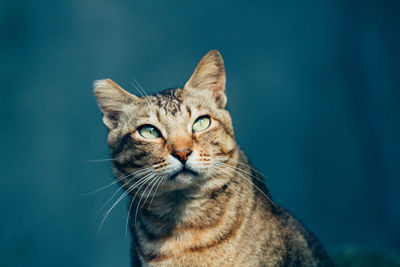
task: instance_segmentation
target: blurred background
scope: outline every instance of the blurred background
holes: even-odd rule
[[[129,266],[130,237],[124,233],[128,203],[122,202],[112,211],[99,231],[102,216],[113,201],[102,207],[117,189],[116,185],[94,194],[83,195],[113,182],[110,162],[93,160],[108,158],[107,131],[92,93],[92,83],[94,79],[111,78],[129,91],[136,93],[131,81],[135,78],[148,93],[184,84],[203,55],[211,49],[218,49],[223,55],[227,71],[228,108],[231,112],[238,142],[256,167],[265,175],[274,200],[295,214],[316,234],[336,261],[345,267],[353,258],[357,262],[367,259],[363,267],[377,260],[376,266],[399,266],[400,234],[400,77],[400,33],[400,1],[235,1],[139,1],[129,0],[9,1],[1,0],[0,5],[0,68],[1,82],[0,107],[2,118],[0,137],[1,150],[0,163],[0,266]]]

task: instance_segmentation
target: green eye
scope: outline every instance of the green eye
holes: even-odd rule
[[[203,131],[209,127],[211,122],[210,117],[206,115],[207,116],[202,116],[197,119],[194,123],[192,127],[192,131],[195,132]]]
[[[149,139],[155,139],[160,137],[161,135],[158,129],[155,127],[151,125],[144,125],[139,128],[139,132],[142,137]]]

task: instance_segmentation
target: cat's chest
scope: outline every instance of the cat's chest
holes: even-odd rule
[[[158,228],[151,224],[150,219],[139,221],[143,224],[137,223],[135,234],[136,249],[141,260],[146,266],[230,266],[230,262],[242,253],[241,244],[243,244],[244,228],[248,219],[245,215],[247,210],[250,208],[244,201],[242,205],[233,197],[219,203],[212,208],[204,209],[198,208],[197,212],[193,212],[190,222],[183,223],[162,232],[157,232]],[[164,225],[160,222],[158,226]]]
[[[240,254],[239,246],[232,240],[231,240],[217,246],[213,246],[210,242],[209,246],[198,247],[186,249],[181,245],[177,245],[172,242],[166,242],[161,246],[165,254],[154,255],[154,258],[149,258],[144,256],[139,253],[139,257],[142,263],[142,266],[155,266],[159,267],[164,266],[239,266],[234,262],[238,262],[238,258],[242,258]]]

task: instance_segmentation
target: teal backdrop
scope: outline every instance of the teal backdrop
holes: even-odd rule
[[[0,154],[0,266],[129,266],[130,237],[124,233],[128,203],[122,202],[112,211],[99,231],[102,215],[111,206],[112,200],[102,207],[117,189],[116,185],[96,193],[84,195],[111,183],[113,179],[109,162],[92,160],[109,158],[105,129],[92,92],[92,80],[110,77],[131,93],[136,93],[131,80],[136,79],[148,93],[184,84],[203,55],[210,50],[219,49],[226,63],[228,107],[232,115],[237,141],[253,163],[265,176],[274,200],[295,214],[315,233],[332,254],[347,248],[398,252],[400,248],[400,66],[399,1],[357,1],[353,0],[311,1],[148,1],[129,0],[9,1],[1,0],[0,5],[0,109],[1,113]]]

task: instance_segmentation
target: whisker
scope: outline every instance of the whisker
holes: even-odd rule
[[[104,186],[96,190],[81,194],[79,195],[82,197],[94,194],[99,192],[107,188],[108,188],[118,182],[118,180],[116,180],[112,182],[111,183]]]
[[[156,195],[160,185],[164,183],[165,182],[164,177],[165,179],[165,175],[160,176],[160,180],[159,178],[160,181],[157,186],[155,190],[154,194],[150,202],[149,206],[151,206],[152,202],[154,199],[154,198]]]
[[[157,175],[159,176],[156,176],[155,181],[149,191],[149,192],[146,197],[141,207],[141,209],[146,202],[155,185],[156,185],[159,180],[160,178],[161,180],[161,176]],[[149,185],[150,187],[150,184]]]
[[[262,177],[264,182],[270,187],[269,183],[268,185],[269,176],[266,175],[260,172],[248,163],[249,164],[246,164],[242,162],[236,160],[230,159],[226,160],[227,159],[223,157],[215,157],[215,159],[222,159],[227,161],[224,162],[233,161],[231,162],[233,162],[241,165],[248,168],[253,171],[257,173]],[[257,178],[252,175],[254,174],[249,173],[248,174],[257,179]],[[244,171],[243,169],[240,170]],[[221,162],[221,163],[225,163],[223,162]]]
[[[138,186],[141,184],[141,186],[139,189],[151,178],[152,173],[149,174],[142,178],[137,181],[124,192],[114,203],[109,210],[105,213],[100,225],[99,230],[100,231],[103,224],[105,220],[108,216],[112,209],[127,195],[131,192]]]
[[[131,84],[134,88],[135,89],[136,89],[141,96],[141,97],[145,97],[145,96],[141,90],[139,90],[139,89],[135,83],[133,82],[136,81],[132,76]]]
[[[132,174],[126,174],[124,175],[123,175],[119,177],[109,184],[102,187],[96,190],[89,192],[81,194],[81,196],[87,196],[101,191],[115,184],[116,183],[117,183],[123,179],[126,178]]]
[[[131,209],[134,202],[134,198],[132,198],[130,202],[127,215],[126,220],[125,235],[126,236],[127,236],[128,230],[128,226],[130,215]]]
[[[142,98],[146,100],[149,105],[151,105],[151,102],[146,98],[147,94],[143,88],[132,75],[132,78],[131,83],[134,88],[138,91]]]
[[[150,166],[139,169],[132,173],[118,177],[112,184],[108,185],[109,186],[124,179],[136,176],[144,175],[144,177],[141,177],[130,186],[129,187],[114,203],[105,213],[99,227],[99,231],[100,231],[103,224],[106,219],[113,208],[124,198],[131,192],[136,188],[139,186],[138,192],[148,180],[151,180],[153,172],[155,167],[162,165],[164,163],[158,163],[160,164],[155,164]],[[116,190],[113,194],[106,202],[101,208],[100,210],[104,208],[114,197],[114,196],[128,185],[131,181],[127,180],[129,181],[126,182]],[[133,199],[135,198],[137,193],[136,193]],[[102,189],[100,189],[96,191],[100,191]]]
[[[136,171],[133,173],[124,174],[118,177],[112,182],[111,183],[100,188],[96,190],[81,194],[80,196],[87,196],[101,191],[109,187],[122,180],[123,179],[128,178],[130,176],[135,175],[141,171],[143,171],[147,169],[149,169],[152,167],[147,167]]]
[[[131,192],[138,186],[145,183],[148,179],[149,180],[152,173],[150,173],[141,178],[137,181],[124,192],[123,194],[117,201],[114,205],[118,204],[118,203],[123,197],[127,195]],[[124,185],[124,186],[129,183],[129,181]],[[121,187],[122,190],[125,187]]]
[[[132,199],[132,201],[134,201],[137,195],[140,191],[140,189],[146,184],[144,183],[143,183],[136,192]],[[147,179],[146,180],[146,181],[150,180],[154,178],[155,173],[151,173],[151,176]],[[128,215],[130,218],[131,213],[130,215],[130,207],[129,209]],[[153,181],[148,185],[147,186],[145,190],[144,193],[146,192],[147,188]],[[139,204],[140,206],[140,200],[142,197],[141,195],[140,197],[138,206]],[[136,224],[136,215],[135,217],[135,226]],[[131,208],[131,206],[133,202],[132,202],[130,206]]]
[[[129,180],[126,182],[121,186],[119,188],[106,202],[100,209],[100,210],[104,209],[107,204],[113,199],[115,195],[123,189],[125,189],[123,188],[131,182]],[[140,174],[145,175],[149,174],[152,170],[148,170],[151,168],[147,168],[140,173]],[[129,178],[135,175],[137,175],[137,173],[133,173],[123,178]],[[134,183],[138,182],[142,179],[140,177],[139,180]]]
[[[147,95],[147,94],[143,88],[137,80],[132,76],[132,79],[135,83],[145,96]]]
[[[134,196],[133,196],[129,205],[128,212],[126,219],[125,234],[126,235],[127,235],[128,229],[128,225],[130,217],[131,209],[135,200],[135,198],[140,189],[140,187]],[[136,224],[136,219],[135,222]]]
[[[256,179],[260,179],[259,178],[255,176],[251,173],[238,167],[239,166],[233,166],[229,164],[223,163],[216,161],[213,163],[218,164],[222,164],[222,166],[226,166],[234,168],[238,170],[243,171],[241,172],[251,176],[252,177]],[[244,166],[249,167],[251,167],[245,164],[243,164]],[[251,168],[250,169],[251,171]],[[262,176],[261,177],[262,179]]]
[[[123,190],[124,187],[130,183],[130,181],[126,181],[125,183],[116,190],[102,206],[99,210],[100,211],[104,209],[105,209],[105,208],[108,204],[119,192]]]
[[[235,168],[231,167],[226,164],[216,163],[216,165],[221,164],[218,166],[223,167],[230,169],[234,172],[238,174],[239,175],[244,178],[244,180],[252,185],[264,196],[268,199],[270,203],[274,205],[274,204],[268,195],[267,196],[263,190],[262,190],[256,185],[247,177],[246,177],[241,173],[238,171],[242,169],[238,169],[236,170]],[[226,169],[225,171],[223,168],[220,169],[226,173]]]
[[[244,163],[233,159],[231,158],[227,159],[223,157],[215,156],[214,155],[214,159],[226,160],[224,161],[226,162],[222,162],[220,163],[225,163],[229,161],[231,161],[246,167],[256,172],[262,176],[263,178],[267,178],[269,177],[264,174],[260,172],[249,164]],[[212,159],[211,156],[210,159]]]
[[[125,231],[125,235],[127,235],[128,227],[129,220],[131,215],[131,209],[135,200],[136,196],[140,190],[143,185],[137,190],[137,191],[134,196],[133,196],[128,209],[128,213],[126,219]],[[146,188],[147,191],[147,189],[153,181],[151,181]],[[135,226],[136,224],[136,214],[135,216]],[[140,200],[139,203],[136,205],[139,206],[140,204]],[[149,179],[153,179],[154,176],[153,176]],[[147,180],[149,180],[148,178]]]
[[[133,191],[133,189],[137,184],[138,183],[143,181],[144,180],[140,180],[136,182],[131,186],[129,187],[127,191],[122,194],[114,203],[111,208],[108,209],[103,216],[103,218],[101,222],[99,228],[99,232],[104,222],[108,215],[115,206],[127,195],[131,192],[131,188]],[[123,189],[123,187],[120,187],[106,203],[108,203],[117,193]],[[130,181],[129,181],[125,183],[124,186],[128,184],[129,184]],[[104,208],[105,205],[104,204],[102,208]]]
[[[141,207],[140,204],[143,197],[147,190],[151,185],[152,183],[154,187],[154,185],[157,180],[157,178],[156,179],[152,179],[154,180],[150,182],[145,189],[142,195],[140,196],[139,201],[136,208],[135,215],[135,224],[136,226],[136,222],[138,211]],[[143,201],[142,208],[143,206],[143,205],[147,199],[147,196],[144,202]],[[157,177],[159,176],[155,176]],[[151,192],[151,189],[150,190]]]
[[[241,192],[235,188],[233,187],[228,183],[226,185],[234,191],[235,191],[236,194],[244,196],[242,195],[244,195],[243,192]],[[216,177],[221,178],[215,171],[212,171],[212,172]]]

